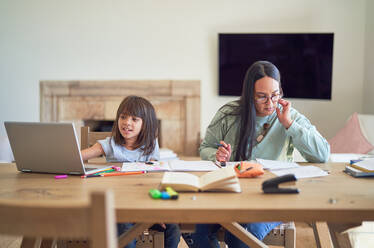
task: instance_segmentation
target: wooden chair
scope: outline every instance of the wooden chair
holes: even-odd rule
[[[82,127],[81,128],[81,145],[80,149],[82,150],[90,147],[96,143],[98,141],[96,140],[101,140],[106,138],[112,135],[112,133],[110,132],[90,132],[90,128],[88,126],[84,126]],[[83,161],[86,163],[87,163],[87,161]]]
[[[115,214],[113,193],[109,191],[107,192],[93,192],[90,196],[90,201],[88,204],[80,205],[69,202],[62,204],[42,204],[37,201],[27,202],[16,200],[9,200],[0,202],[0,233],[8,235],[23,235],[21,247],[30,247],[35,248],[40,246],[42,242],[42,238],[52,239],[88,239],[91,248],[113,248],[118,247],[118,242],[116,236]]]
[[[161,248],[163,247],[164,237],[162,232],[158,232],[147,229],[145,229],[141,235],[136,238],[137,242],[136,247],[139,248],[146,248],[150,247]],[[85,126],[81,127],[81,150],[85,149],[93,145],[98,141],[96,140],[101,140],[112,135],[112,133],[110,132],[90,132],[90,128],[88,126]],[[120,241],[121,243],[121,239],[120,237]]]

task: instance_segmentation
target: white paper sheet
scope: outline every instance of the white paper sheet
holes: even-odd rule
[[[197,161],[193,161],[175,160],[171,160],[173,161],[168,161],[171,171],[211,171],[219,169],[219,168],[214,162],[210,161],[202,161],[204,160]]]
[[[271,170],[272,173],[278,176],[280,176],[288,174],[294,174],[297,179],[303,178],[307,178],[318,177],[327,176],[328,174],[327,172],[323,170],[318,167],[314,166],[300,166],[298,167],[285,169],[277,170]]]
[[[271,170],[277,170],[291,168],[296,168],[301,166],[296,163],[290,162],[277,161],[273,160],[257,159],[256,159],[258,163],[262,164],[264,169]]]
[[[154,164],[147,164],[144,162],[127,162],[123,163],[121,171],[125,172],[136,171],[149,171],[147,172],[154,171],[170,171],[170,169],[169,165],[167,161],[158,162],[154,161],[151,162]]]

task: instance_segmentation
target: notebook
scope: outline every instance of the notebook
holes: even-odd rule
[[[16,164],[18,170],[24,172],[34,172],[64,174],[76,174],[78,175],[91,174],[101,170],[108,165],[84,165],[81,156],[75,129],[72,123],[50,123],[28,122],[4,122],[7,133],[14,156]]]

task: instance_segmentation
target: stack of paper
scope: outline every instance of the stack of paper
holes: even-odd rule
[[[160,156],[160,160],[162,161],[169,160],[178,159],[177,154],[175,153],[171,150],[167,148],[160,148],[159,150]]]
[[[374,173],[374,159],[367,159],[351,164],[350,166],[355,168],[361,171],[370,173]]]
[[[365,172],[361,170],[359,170],[353,167],[347,165],[345,168],[344,172],[354,177],[374,177],[374,172]]]
[[[270,160],[261,159],[257,159],[258,162],[263,165],[264,169],[266,169],[278,176],[280,176],[288,174],[294,174],[297,179],[304,178],[327,176],[328,174],[327,172],[315,166],[301,166],[296,163],[292,163],[280,161]]]

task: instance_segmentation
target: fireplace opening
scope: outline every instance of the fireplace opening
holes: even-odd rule
[[[97,132],[111,132],[114,122],[114,120],[83,120],[84,126],[88,126],[90,129],[90,131]]]

